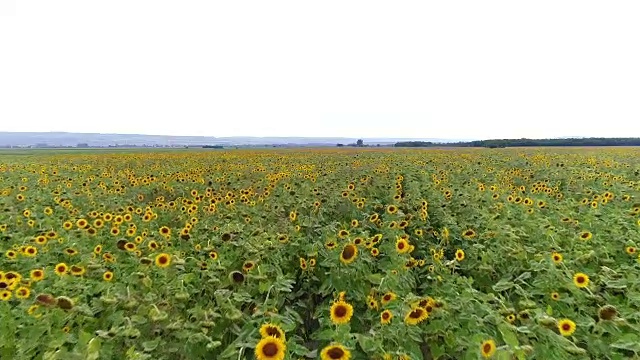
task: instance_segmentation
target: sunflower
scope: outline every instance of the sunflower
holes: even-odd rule
[[[458,249],[455,254],[456,259],[459,263],[460,262],[465,259],[465,254],[463,250],[462,249]]]
[[[30,272],[30,279],[33,281],[40,281],[44,279],[44,271],[40,269],[35,269]]]
[[[376,223],[379,219],[379,215],[377,213],[373,213],[373,214],[369,216],[369,221],[372,223]]]
[[[8,259],[13,260],[17,258],[18,253],[16,251],[12,250],[7,250],[9,251],[6,251],[5,255]]]
[[[212,252],[209,252],[209,257],[213,260],[217,260],[218,258],[218,253],[214,251],[210,251]]]
[[[238,271],[234,271],[229,274],[230,279],[236,284],[240,284],[244,282],[245,278],[244,274]]]
[[[8,301],[11,299],[12,295],[11,291],[7,290],[0,290],[0,300],[4,301]]]
[[[61,296],[55,299],[55,300],[58,307],[65,310],[69,310],[73,308],[74,304],[73,300],[65,296]]]
[[[397,298],[397,296],[395,293],[391,292],[387,292],[382,296],[381,301],[382,305],[386,305],[388,304]]]
[[[476,232],[475,231],[471,229],[466,229],[462,234],[462,235],[464,238],[469,239],[474,238],[476,236]]]
[[[637,251],[638,250],[634,247],[632,246],[628,246],[625,248],[625,252],[630,255],[635,255]]]
[[[562,254],[555,252],[551,254],[551,257],[552,261],[556,264],[558,264],[562,263],[563,259],[563,258]]]
[[[605,320],[611,320],[617,317],[618,313],[617,308],[612,305],[603,305],[598,311],[598,315],[600,319]]]
[[[482,357],[486,358],[490,358],[491,357],[495,354],[496,350],[496,345],[494,340],[490,339],[491,340],[486,340],[481,344],[480,348]]]
[[[358,250],[356,245],[352,244],[348,244],[344,246],[342,251],[340,255],[340,260],[344,265],[349,264],[353,262],[356,258],[358,254]]]
[[[76,265],[72,265],[71,268],[71,274],[75,276],[79,276],[83,275],[86,271],[86,270],[84,267]]]
[[[381,324],[385,325],[390,323],[393,317],[393,315],[391,311],[389,310],[385,310],[381,312],[380,316],[380,320]]]
[[[31,246],[26,246],[24,250],[23,254],[28,257],[32,257],[36,256],[38,251],[35,247]]]
[[[576,325],[572,320],[568,319],[562,319],[558,321],[558,329],[561,335],[564,336],[568,336],[572,335],[575,331],[576,327]]]
[[[378,306],[378,302],[373,296],[369,296],[367,299],[367,304],[369,308],[370,309],[374,310],[378,310],[379,304]]]
[[[109,281],[113,280],[113,272],[109,271],[105,271],[103,275],[103,280],[105,281]]]
[[[588,286],[589,284],[589,276],[583,273],[576,273],[573,277],[573,281],[576,286],[580,288],[584,288]]]
[[[283,330],[277,325],[271,323],[267,323],[267,324],[262,325],[260,329],[260,333],[263,338],[270,337],[274,337],[283,341],[286,341],[285,334]]]
[[[552,292],[550,295],[551,299],[556,301],[560,299],[560,294],[556,292]]]
[[[155,262],[156,266],[163,268],[168,267],[171,263],[171,259],[170,255],[165,253],[160,253],[162,254],[158,254],[155,258]]]
[[[336,343],[329,345],[322,349],[320,356],[322,360],[348,360],[351,358],[351,354],[349,350],[340,344]]]
[[[428,318],[428,313],[425,309],[418,307],[416,307],[406,313],[404,322],[410,325],[416,325],[425,320]]]
[[[162,226],[159,230],[159,232],[162,236],[167,237],[169,237],[171,234],[171,230],[170,228],[166,226]]]
[[[359,223],[357,219],[355,219],[351,220],[351,224],[350,222],[352,228],[354,228],[358,227]]]
[[[15,292],[16,297],[19,299],[28,299],[31,293],[29,288],[25,287],[19,287]]]
[[[401,254],[403,254],[409,252],[410,248],[408,241],[402,238],[400,238],[396,240],[396,244],[395,247],[397,252]]]
[[[286,346],[283,340],[281,340],[275,337],[269,336],[270,337],[265,337],[258,342],[255,349],[255,358],[258,360],[284,360],[285,356]]]
[[[42,245],[46,244],[48,240],[46,236],[40,235],[35,238],[35,241],[37,245]]]
[[[338,232],[338,236],[340,239],[344,239],[345,237],[349,236],[349,232],[348,231],[343,229]]]
[[[245,272],[249,272],[251,270],[255,267],[255,263],[252,261],[246,261],[243,265],[243,269]]]
[[[330,317],[332,322],[337,325],[344,324],[349,322],[353,314],[353,306],[350,304],[342,300],[334,302],[330,309]]]
[[[68,266],[64,263],[60,263],[55,266],[54,271],[57,275],[61,276],[66,274],[68,270]]]
[[[590,240],[592,237],[593,236],[591,232],[587,231],[583,231],[580,235],[580,238],[583,240]]]
[[[509,314],[506,318],[506,320],[510,323],[514,323],[516,320],[516,315],[512,314]]]
[[[28,309],[27,311],[28,315],[34,316],[34,317],[38,318],[42,316],[43,315],[39,314],[36,313],[40,306],[38,305],[31,305]]]
[[[373,257],[377,257],[380,253],[379,249],[375,248],[372,248],[370,251],[370,252]]]

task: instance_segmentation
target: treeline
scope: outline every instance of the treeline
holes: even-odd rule
[[[579,138],[557,139],[526,139],[506,139],[484,140],[466,142],[444,143],[440,143],[417,141],[398,142],[394,144],[394,147],[474,147],[495,148],[518,147],[538,147],[569,146],[640,146],[640,138]]]

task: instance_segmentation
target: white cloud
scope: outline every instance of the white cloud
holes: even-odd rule
[[[231,135],[482,138],[585,136],[640,136],[640,80],[639,15],[640,5],[637,1],[598,2],[592,1],[483,1],[432,2],[328,1],[321,2],[277,1],[212,2],[126,1],[93,2],[83,1],[36,1],[18,3],[14,16],[0,16],[0,131],[68,131],[227,136]]]

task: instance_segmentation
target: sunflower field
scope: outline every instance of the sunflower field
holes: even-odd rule
[[[634,148],[532,149],[358,149],[109,151],[4,151],[0,156],[0,359],[247,359],[270,360],[295,359],[640,359],[640,259],[637,248],[640,237],[640,150]]]

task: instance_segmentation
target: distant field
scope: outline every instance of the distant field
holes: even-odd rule
[[[0,150],[0,332],[0,348],[0,359],[479,359],[622,359],[640,355],[640,259],[638,252],[640,233],[640,148],[555,148],[459,149],[299,148],[264,150],[128,149]]]

